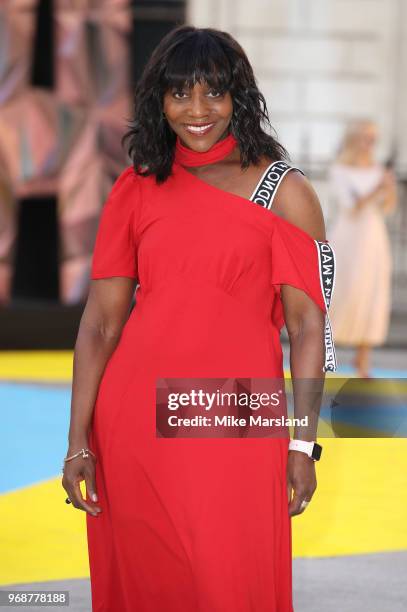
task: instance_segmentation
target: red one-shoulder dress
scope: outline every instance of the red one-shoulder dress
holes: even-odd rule
[[[326,314],[327,303],[323,285],[323,260],[314,238],[261,205],[203,182],[184,167],[196,163],[196,154],[177,142],[172,175],[158,186],[154,177],[136,175],[130,166],[119,176],[103,208],[93,256],[91,278],[128,277],[138,280],[135,304],[121,334],[121,338],[104,371],[95,404],[89,445],[96,455],[96,486],[102,512],[98,517],[86,514],[93,612],[292,612],[291,532],[286,481],[286,468],[289,438],[167,438],[156,436],[156,379],[163,378],[283,377],[280,329],[284,322],[279,291],[284,283],[303,289]],[[237,143],[231,134],[202,155],[202,163],[213,163],[229,154]]]

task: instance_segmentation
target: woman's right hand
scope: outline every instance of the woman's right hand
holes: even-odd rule
[[[384,201],[395,188],[396,183],[393,171],[386,169],[383,173],[382,178],[376,188],[372,192],[365,196],[360,197],[354,204],[353,213],[356,214],[367,206],[372,204],[376,206],[378,202]]]
[[[89,513],[93,516],[97,516],[102,510],[98,505],[89,503],[83,498],[80,486],[80,482],[85,480],[87,495],[94,503],[98,501],[96,490],[95,467],[96,460],[94,456],[90,454],[87,458],[79,456],[72,459],[64,463],[64,469],[62,481],[62,485],[66,492],[74,507]],[[67,456],[74,454],[82,448],[86,448],[86,445],[78,446],[69,446]]]

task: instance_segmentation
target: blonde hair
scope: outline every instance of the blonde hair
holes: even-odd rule
[[[366,118],[367,119],[360,119],[350,122],[347,127],[344,135],[337,152],[336,160],[343,163],[352,163],[353,161],[355,142],[365,128],[376,125],[374,121]]]

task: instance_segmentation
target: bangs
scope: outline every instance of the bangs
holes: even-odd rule
[[[163,68],[160,81],[162,93],[170,89],[181,90],[185,87],[191,88],[197,83],[206,83],[211,87],[223,93],[229,90],[233,82],[233,75],[231,63],[225,50],[216,38],[204,33],[195,33],[174,48],[169,55],[166,63]]]
[[[135,88],[134,113],[130,128],[123,138],[123,142],[128,142],[127,151],[132,160],[135,173],[144,176],[154,176],[157,184],[163,183],[171,176],[174,159],[174,148],[176,144],[176,133],[163,112],[166,101],[166,95],[184,91],[193,97],[195,86],[207,87],[223,95],[230,95],[233,107],[229,123],[232,132],[238,142],[241,154],[241,168],[246,169],[252,164],[257,165],[263,156],[273,159],[289,159],[287,151],[269,131],[274,131],[270,124],[265,97],[258,88],[252,67],[243,48],[229,33],[211,28],[198,28],[188,25],[181,25],[166,34],[152,53]]]

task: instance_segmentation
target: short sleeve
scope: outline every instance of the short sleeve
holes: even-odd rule
[[[335,371],[337,367],[336,356],[331,326],[329,319],[328,312],[333,293],[335,276],[335,254],[328,241],[318,241],[314,239],[305,231],[280,217],[276,216],[272,236],[272,250],[271,281],[279,295],[281,285],[290,285],[304,291],[321,309],[325,314],[325,356],[324,371]],[[281,300],[277,307],[277,316],[273,318],[278,321],[279,316],[279,327],[284,324]]]
[[[91,278],[96,279],[119,276],[137,278],[137,257],[136,230],[137,212],[140,208],[140,187],[133,168],[127,168],[118,178],[114,184],[108,197],[102,209],[93,254],[91,272]]]

